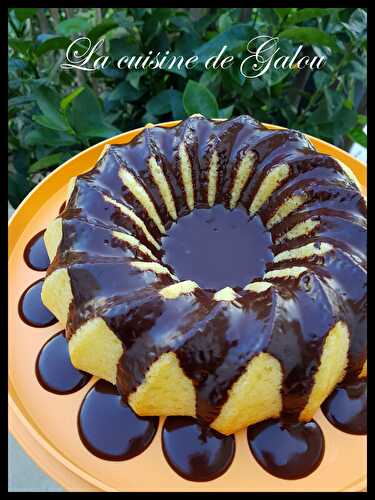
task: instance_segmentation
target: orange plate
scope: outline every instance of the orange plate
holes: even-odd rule
[[[35,360],[40,349],[50,336],[62,329],[59,324],[44,328],[33,328],[22,322],[17,311],[18,302],[24,290],[45,274],[28,268],[23,259],[24,248],[32,237],[47,226],[48,222],[56,216],[65,198],[68,179],[92,168],[106,143],[126,143],[143,129],[139,128],[119,135],[91,147],[69,160],[44,179],[27,197],[15,212],[9,223],[9,402],[9,416],[10,430],[25,450],[43,470],[69,491],[252,491],[358,491],[366,488],[366,437],[346,434],[333,427],[319,411],[316,419],[321,427],[325,437],[326,449],[322,463],[316,471],[306,478],[290,481],[279,479],[265,472],[256,462],[248,448],[245,429],[236,434],[236,451],[234,461],[226,473],[213,481],[202,483],[190,482],[177,475],[166,462],[161,449],[161,428],[164,419],[160,419],[159,429],[152,443],[144,453],[128,461],[119,462],[105,461],[93,456],[81,443],[77,429],[77,414],[82,400],[95,381],[95,377],[81,390],[71,395],[55,395],[44,390],[39,384],[35,375]],[[309,137],[319,151],[330,154],[346,163],[353,171],[366,191],[366,166],[345,152],[323,141]],[[167,127],[173,126],[180,122],[176,121],[161,124]],[[268,124],[269,128],[281,128]]]

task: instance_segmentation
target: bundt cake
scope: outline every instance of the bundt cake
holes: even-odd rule
[[[106,146],[95,167],[70,181],[65,210],[46,228],[45,241],[51,261],[42,290],[42,301],[65,326],[72,363],[80,369],[113,383],[135,412],[141,416],[182,415],[193,416],[226,435],[267,418],[280,417],[288,421],[308,421],[341,380],[366,376],[366,241],[367,207],[356,180],[349,168],[328,155],[318,153],[302,133],[289,129],[270,130],[248,115],[226,120],[210,120],[195,114],[174,127],[148,126],[129,143]]]

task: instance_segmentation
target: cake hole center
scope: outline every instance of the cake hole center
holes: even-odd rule
[[[202,288],[216,291],[228,286],[234,288],[242,288],[254,279],[262,277],[265,271],[266,264],[273,260],[273,254],[270,248],[272,244],[271,234],[265,227],[258,216],[250,217],[244,208],[237,208],[229,211],[223,205],[216,205],[211,208],[196,208],[187,215],[180,218],[171,226],[162,240],[163,252],[163,262],[171,268],[180,281],[193,280]]]

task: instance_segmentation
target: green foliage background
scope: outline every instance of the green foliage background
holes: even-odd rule
[[[102,139],[147,123],[179,119],[197,111],[211,117],[229,117],[247,113],[262,121],[297,129],[317,136],[346,149],[354,142],[367,146],[367,138],[362,129],[366,120],[367,12],[359,8],[232,8],[179,9],[161,8],[78,8],[18,8],[8,10],[9,47],[8,72],[9,200],[15,208],[41,178],[76,153]],[[218,53],[223,45],[229,45],[226,54],[235,56],[236,63],[230,69],[218,71],[206,70],[202,64],[191,70],[119,70],[111,67],[93,72],[60,69],[68,45],[80,35],[89,37],[93,43],[101,37],[105,37],[105,53],[115,60],[122,56],[169,50],[173,54],[186,56],[199,55],[201,60]],[[260,34],[280,37],[280,54],[292,55],[300,43],[304,45],[304,55],[326,56],[329,62],[320,70],[270,70],[259,78],[247,79],[239,71],[240,63],[247,54],[246,47],[249,40]]]

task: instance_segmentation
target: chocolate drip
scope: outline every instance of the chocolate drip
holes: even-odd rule
[[[179,348],[194,334],[194,329],[199,322],[205,318],[213,306],[212,301],[204,300],[199,300],[196,296],[184,295],[174,300],[163,300],[159,294],[153,294],[149,293],[139,299],[129,299],[122,303],[117,311],[113,309],[109,310],[105,318],[111,328],[115,328],[122,318],[126,319],[127,328],[126,333],[121,339],[124,343],[125,349],[118,366],[117,384],[121,393],[127,396],[132,392],[143,382],[145,374],[153,362],[159,358],[161,354],[171,351],[178,352]]]
[[[45,307],[41,300],[41,292],[44,279],[40,279],[28,287],[21,296],[18,307],[19,314],[22,320],[28,325],[39,328],[51,326],[57,322],[57,320],[53,314]]]
[[[249,207],[260,185],[267,175],[275,165],[286,162],[289,159],[294,157],[294,155],[299,156],[304,153],[306,155],[311,153],[312,147],[305,137],[297,131],[287,130],[272,131],[265,129],[263,136],[259,141],[255,141],[254,145],[250,139],[251,149],[256,153],[258,161],[257,161],[255,174],[251,178],[241,195],[240,201],[245,207]],[[282,184],[288,182],[294,176],[290,174],[289,178],[284,180]]]
[[[222,475],[229,467],[233,461],[235,450],[235,443],[234,436],[224,436],[207,427],[202,426],[194,419],[190,417],[168,417],[165,422],[163,427],[162,438],[163,452],[166,459],[169,464],[176,472],[187,480],[196,481],[207,481],[212,480]]]
[[[359,435],[367,434],[367,380],[357,380],[350,383],[340,384],[323,404],[322,409],[323,413],[332,424],[339,429],[347,433]]]
[[[270,340],[272,330],[270,322],[265,323],[263,318],[271,316],[268,311],[274,311],[272,300],[273,292],[270,290],[263,294],[247,293],[247,299],[241,299],[243,307],[223,302],[215,304],[202,320],[196,322],[190,332],[188,340],[178,349],[176,353],[180,361],[181,366],[196,388],[196,413],[198,418],[207,423],[212,422],[218,415],[222,406],[228,398],[228,391],[232,385],[243,372],[250,360],[257,354],[266,348]]]
[[[184,372],[192,380],[197,396],[196,410],[198,418],[209,424],[218,415],[232,385],[243,373],[251,359],[261,352],[269,352],[280,362],[283,374],[282,393],[284,420],[295,420],[308,400],[319,364],[324,341],[330,329],[340,320],[348,324],[350,335],[348,375],[358,375],[366,356],[366,205],[360,193],[335,160],[317,152],[301,133],[290,130],[270,131],[249,116],[242,116],[222,123],[193,116],[174,128],[153,127],[147,129],[127,144],[111,146],[91,171],[78,177],[71,197],[61,217],[63,222],[63,238],[57,255],[47,273],[64,266],[68,269],[74,299],[69,312],[67,332],[68,339],[84,321],[100,316],[124,345],[124,352],[118,364],[117,387],[125,399],[143,382],[147,370],[163,353],[174,352]],[[163,299],[159,289],[177,282],[170,275],[136,269],[131,264],[133,260],[152,261],[137,248],[113,235],[113,231],[136,237],[166,267],[181,280],[196,280],[202,288],[174,299]],[[230,196],[241,159],[251,153],[256,161],[241,191],[238,207],[229,213],[220,206],[208,207],[208,187],[213,155],[218,154],[215,203],[229,207]],[[245,222],[256,242],[246,240],[244,216],[260,187],[274,166],[280,163],[288,163],[290,170],[255,216]],[[269,280],[273,285],[270,289],[257,293],[243,290],[245,281],[262,280],[264,270],[287,268],[292,266],[303,266],[308,269],[296,278],[290,277]],[[119,174],[122,168],[129,171],[151,200],[166,230],[163,235],[142,204],[123,183]],[[273,256],[285,250],[297,248],[311,242],[332,244],[328,254],[272,263]],[[196,240],[198,274],[187,272],[188,261],[173,248],[174,233],[184,226],[184,216],[195,223],[175,240],[180,245]],[[224,227],[229,216],[243,231],[223,231],[223,238],[208,240],[209,235],[198,221],[200,210],[210,211],[216,226]],[[148,164],[152,156],[166,178],[179,221],[174,223]],[[305,203],[268,230],[267,222],[291,195],[306,195]],[[194,210],[190,212],[181,171],[181,143],[190,159],[194,198]],[[319,222],[311,232],[289,240],[282,238],[288,230],[309,219]],[[227,282],[204,282],[215,262],[230,271]],[[232,286],[237,294],[235,302],[213,301],[213,293],[226,285]],[[235,251],[228,260],[223,254],[225,238],[230,239]],[[128,215],[117,204],[129,210],[146,225],[148,233]],[[247,250],[249,262],[244,261]],[[189,264],[194,267],[194,257]]]
[[[134,139],[135,142],[130,143],[129,148],[126,149],[119,147],[113,149],[113,155],[116,163],[120,165],[120,169],[125,168],[133,174],[138,184],[144,189],[154,205],[164,225],[170,224],[170,218],[159,189],[155,184],[149,166],[149,161],[151,157],[148,143],[145,139],[146,135]],[[128,199],[130,204],[137,207],[139,206],[139,201],[124,184],[122,187],[122,194],[123,198]],[[142,218],[147,221],[150,217],[146,216]]]
[[[113,261],[98,262],[100,261],[71,263],[68,267],[68,271],[73,292],[74,299],[71,304],[67,328],[67,334],[69,338],[72,333],[84,323],[92,317],[96,315],[96,308],[102,304],[105,307],[109,298],[123,294],[126,295],[132,292],[144,289],[148,286],[154,285],[159,288],[173,283],[172,279],[167,276],[159,276],[151,271],[145,273],[133,267],[129,261],[117,259]],[[121,328],[122,330],[114,332],[120,336],[125,329]]]
[[[63,331],[53,336],[42,348],[38,355],[36,363],[36,374],[39,382],[44,389],[56,394],[69,394],[78,391],[90,381],[91,375],[82,371],[78,370],[72,365],[69,354],[68,345],[65,336],[65,332]]]
[[[298,479],[305,477],[312,473],[320,464],[324,454],[324,438],[321,430],[318,424],[313,420],[307,423],[299,423],[291,425],[285,425],[277,420],[266,420],[248,428],[248,441],[250,449],[254,457],[261,466],[268,472],[274,476],[289,480]]]
[[[38,233],[30,240],[25,249],[24,254],[24,259],[27,265],[32,269],[39,271],[46,271],[50,263],[44,241],[44,236],[45,230]]]
[[[339,306],[328,289],[314,273],[307,271],[297,278],[288,280],[276,279],[275,283],[279,282],[278,291],[276,298],[277,306],[270,344],[267,351],[280,361],[283,371],[282,396],[283,404],[282,417],[285,422],[295,421],[307,403],[314,381],[314,375],[319,367],[319,363],[326,334],[335,324],[338,319],[338,312]]]
[[[138,417],[122,399],[113,385],[103,380],[99,380],[87,394],[81,405],[78,417],[78,427],[80,437],[83,443],[90,452],[102,459],[119,461],[131,459],[144,451],[151,443],[156,433],[158,425],[158,417]]]

